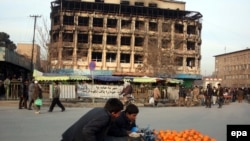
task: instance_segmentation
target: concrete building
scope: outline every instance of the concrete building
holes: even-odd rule
[[[215,74],[217,78],[222,78],[222,86],[231,87],[250,87],[250,49],[248,48],[246,49],[237,51],[223,54],[218,55],[214,56],[215,58]]]
[[[17,45],[16,52],[21,55],[22,55],[28,59],[30,59],[31,62],[32,60],[32,50],[33,50],[33,60],[34,68],[39,69],[40,69],[41,65],[40,64],[40,46],[36,44],[34,44],[34,51],[32,48],[33,48],[33,45],[29,43],[18,43]]]
[[[96,64],[95,70],[111,70],[113,75],[148,76],[154,76],[173,77],[183,79],[201,79],[200,72],[200,67],[201,55],[200,51],[201,43],[201,33],[202,25],[201,21],[202,15],[198,12],[184,10],[186,2],[170,0],[56,0],[51,3],[51,41],[49,47],[49,65],[51,70],[64,69],[78,69],[82,70],[89,69],[89,63],[94,60]]]

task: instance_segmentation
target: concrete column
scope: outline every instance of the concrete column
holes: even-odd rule
[[[57,48],[58,52],[58,58],[57,67],[55,68],[60,69],[62,66],[62,56],[63,46],[62,48],[63,44],[63,39],[62,38],[63,34],[62,36],[63,32],[64,31],[59,31],[59,38],[57,47],[58,49]]]
[[[184,38],[187,34],[187,22],[183,22],[183,34],[185,35]]]
[[[185,38],[183,40],[185,41],[183,45],[183,50],[186,51],[187,51],[187,22],[183,22],[183,26],[184,30],[183,28],[183,36],[184,34],[183,38]]]
[[[160,19],[158,19],[158,25],[157,23],[158,29],[157,27],[158,31],[158,33],[157,46],[158,44],[157,48],[161,50],[162,46],[162,20]],[[162,56],[162,52],[161,54],[160,52],[157,58],[158,66],[163,66],[160,64],[163,64],[161,56]],[[160,70],[163,68],[159,67],[157,68]]]
[[[185,73],[187,66],[186,67],[186,62],[187,56],[185,55],[183,55],[183,70]]]
[[[60,16],[60,22],[61,26],[60,24],[61,27],[59,33],[59,38],[57,47],[58,53],[58,60],[56,69],[61,69],[62,67],[62,58],[63,44],[63,31],[64,33],[63,28],[63,14],[61,11]]]
[[[72,57],[73,65],[73,69],[77,69],[77,48],[78,36],[78,32],[76,28],[78,25],[78,16],[75,16],[74,20],[76,20],[73,22],[77,24],[74,26],[74,28],[73,43],[74,47],[73,45],[73,56],[72,54],[73,58]]]
[[[175,23],[176,22],[172,21],[170,33],[171,35],[170,39],[171,41],[170,40],[171,44],[170,42],[171,46],[170,49],[173,50],[175,49],[174,44],[175,44],[174,31],[174,27]]]
[[[92,31],[90,31],[88,37],[89,37],[88,41],[89,45],[88,51],[88,55],[87,59],[88,63],[92,61]]]
[[[117,38],[117,52],[116,61],[117,65],[116,69],[119,73],[121,70],[120,60],[121,54],[121,50],[120,52],[121,44],[121,19],[120,17],[117,21],[117,27],[118,31]]]
[[[104,16],[103,21],[103,26],[104,30],[103,37],[102,47],[103,45],[102,56],[102,69],[106,70],[107,69],[106,60],[106,55],[107,49],[106,51],[107,41],[107,16]]]
[[[93,16],[92,14],[89,18],[89,27],[88,42],[88,47],[89,45],[88,50],[88,55],[87,59],[88,63],[92,61],[92,39],[93,35],[92,31],[93,25]]]
[[[195,58],[195,65],[197,73],[198,75],[200,72],[200,63],[197,56]]]
[[[131,27],[132,30],[131,43],[130,47],[131,46],[130,62],[130,71],[133,72],[134,72],[135,68],[134,65],[134,61],[135,47],[135,34],[134,36],[135,32],[134,34],[135,28],[135,20],[137,19],[133,18],[131,24],[132,29]]]
[[[135,40],[135,36],[136,35],[132,34],[131,39],[131,46],[130,44],[131,49],[130,60],[130,71],[133,71],[134,69],[134,55],[135,53],[134,48]]]
[[[144,24],[145,26],[145,31],[146,29],[145,34],[146,35],[145,38],[144,46],[145,48],[145,53],[144,56],[145,54],[144,60],[145,64],[148,64],[148,56],[149,48],[148,50],[149,46],[149,38],[148,31],[149,21],[150,20],[146,19]]]
[[[103,48],[102,53],[102,67],[103,69],[107,69],[106,62],[106,46],[107,38],[107,34],[105,31],[103,34],[103,40],[102,44]]]
[[[158,46],[161,47],[162,47],[162,26],[163,22],[162,19],[158,19]]]

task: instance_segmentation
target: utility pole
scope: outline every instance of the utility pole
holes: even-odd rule
[[[34,23],[33,36],[32,45],[31,60],[31,77],[33,77],[34,63],[33,64],[34,58],[34,51],[35,37],[36,24],[37,18],[38,18],[42,17],[38,15],[31,15],[30,17],[34,18]]]

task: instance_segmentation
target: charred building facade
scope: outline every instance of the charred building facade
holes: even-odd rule
[[[49,48],[49,65],[51,70],[60,69],[78,69],[83,70],[89,68],[89,64],[92,60],[96,62],[96,70],[109,70],[113,72],[113,75],[150,76],[172,76],[178,74],[200,75],[200,64],[201,56],[200,52],[201,40],[201,31],[202,27],[201,20],[202,16],[199,12],[189,11],[185,11],[185,2],[169,0],[56,0],[51,3],[51,40]]]

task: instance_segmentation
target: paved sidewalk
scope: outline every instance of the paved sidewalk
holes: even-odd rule
[[[141,128],[145,127],[150,126],[150,128],[158,130],[163,129],[167,129],[180,131],[185,129],[189,129],[193,128],[205,134],[217,139],[217,141],[226,141],[226,129],[228,124],[250,124],[250,117],[249,119],[250,112],[249,108],[250,104],[245,102],[243,103],[232,103],[228,105],[224,105],[223,109],[218,109],[216,105],[211,108],[199,107],[160,107],[156,108],[152,107],[139,107],[140,112],[137,119],[137,123]],[[42,107],[40,116],[35,114],[34,115],[34,111],[23,109],[19,110],[16,106],[0,106],[0,115],[0,141],[17,141],[15,140],[23,141],[59,141],[61,138],[61,134],[72,124],[82,116],[82,115],[92,108],[90,107],[83,107],[79,108],[75,107],[66,107],[66,111],[62,113],[60,108],[56,107],[52,113],[47,112],[48,106]]]

